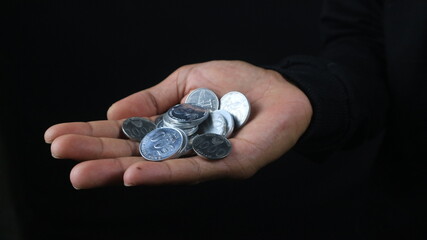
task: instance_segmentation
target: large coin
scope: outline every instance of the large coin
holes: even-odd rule
[[[150,132],[156,128],[155,124],[148,119],[140,117],[132,117],[125,120],[122,125],[122,130],[123,132],[129,139],[137,141],[141,141],[146,134]]]
[[[226,94],[221,98],[220,103],[220,109],[228,111],[234,118],[235,119],[236,127],[238,128],[242,126],[246,123],[249,118],[251,109],[250,106],[249,102],[245,95],[241,93],[236,91],[233,91]]]
[[[210,111],[218,110],[219,106],[219,100],[217,96],[214,92],[209,89],[205,88],[198,88],[190,92],[185,101],[185,103],[192,103],[202,107],[209,110]]]
[[[140,144],[140,152],[142,156],[147,160],[154,161],[159,161],[171,158],[175,158],[179,157],[182,150],[186,145],[188,141],[187,136],[177,129],[173,128],[167,128],[158,128],[152,131],[145,136],[142,140]]]
[[[226,138],[217,134],[208,133],[202,134],[197,136],[193,139],[192,146],[195,153],[200,156],[204,158],[213,160],[220,159],[224,158],[230,154],[231,150],[231,145],[230,141]]]

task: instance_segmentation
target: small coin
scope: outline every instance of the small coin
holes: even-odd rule
[[[213,133],[225,136],[227,131],[227,122],[222,114],[217,111],[219,110],[214,111],[210,112],[209,116],[203,123],[199,125],[199,129],[201,133]]]
[[[142,140],[140,144],[140,152],[141,156],[150,161],[161,161],[166,159],[175,158],[179,157],[182,150],[186,145],[188,141],[186,135],[179,130],[175,128],[168,128],[164,127],[155,129],[147,134]]]
[[[181,147],[178,152],[176,156],[176,158],[180,157],[183,153],[184,154],[189,142],[188,138],[186,134],[183,130],[179,129],[176,130],[180,131],[183,136],[184,141],[183,142],[181,145]]]
[[[194,152],[192,147],[192,143],[195,137],[199,135],[193,135],[188,137],[188,142],[186,146],[183,150],[181,154],[181,156],[187,156],[194,155]]]
[[[140,117],[132,117],[125,120],[122,125],[122,130],[123,132],[129,139],[137,141],[141,141],[145,135],[156,128],[155,124],[148,119]]]
[[[157,120],[155,124],[156,124],[156,128],[159,128],[164,127],[164,123],[163,118],[159,119],[160,120],[155,119]]]
[[[236,124],[234,125],[238,128],[239,128],[245,124],[249,118],[251,109],[250,106],[249,102],[245,95],[241,93],[236,91],[232,91],[224,95],[220,100],[220,109],[228,111],[234,118]]]
[[[202,107],[209,110],[210,111],[218,110],[219,106],[219,100],[217,96],[212,90],[205,88],[198,88],[190,92],[185,101],[185,103],[192,103]]]
[[[222,110],[221,109],[214,112],[216,112],[222,114],[222,115],[226,121],[226,131],[225,136],[226,138],[230,137],[234,130],[234,126],[235,122],[234,118],[228,111]]]
[[[181,126],[187,128],[193,127],[198,125],[202,122],[208,117],[209,113],[206,109],[194,104],[186,103],[178,104],[169,109],[167,113],[164,115],[163,119],[164,121],[177,126]]]
[[[193,135],[198,131],[199,127],[200,126],[196,126],[192,128],[181,128],[181,130],[183,130],[187,136],[191,136]]]
[[[159,122],[158,128],[161,127],[168,127],[177,128],[181,130],[188,136],[190,136],[194,134],[198,131],[199,127],[198,125],[189,127],[186,127],[181,125],[177,125],[172,123],[173,124],[166,122],[161,121],[163,122]]]
[[[224,158],[230,154],[231,150],[231,143],[228,139],[223,136],[216,134],[210,133],[206,133],[197,136],[193,139],[192,146],[195,153],[200,156],[207,159],[215,160]]]
[[[163,114],[162,114],[158,116],[157,117],[154,122],[155,125],[158,126],[160,122],[163,122]]]

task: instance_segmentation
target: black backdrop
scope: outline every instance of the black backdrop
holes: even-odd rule
[[[71,160],[56,160],[51,157],[49,147],[43,140],[43,133],[51,125],[62,122],[104,119],[108,108],[114,101],[157,83],[181,65],[216,59],[237,59],[260,65],[275,63],[291,54],[316,54],[320,47],[318,25],[321,4],[320,0],[278,1],[240,1],[42,1],[14,2],[2,10],[6,41],[2,42],[2,52],[1,129],[7,180],[9,195],[17,216],[19,233],[26,239],[38,239],[52,237],[56,239],[163,239],[167,237],[193,239],[235,238],[240,239],[254,238],[259,239],[287,237],[301,239],[353,239],[359,236],[358,224],[362,208],[360,197],[363,178],[353,163],[333,162],[322,165],[306,161],[291,153],[262,170],[251,179],[243,181],[217,181],[191,186],[139,187],[108,187],[91,190],[73,190],[67,174],[75,163]]]

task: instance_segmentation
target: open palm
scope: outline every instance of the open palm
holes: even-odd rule
[[[71,170],[70,179],[75,188],[90,188],[121,183],[127,186],[164,184],[195,183],[218,178],[248,178],[265,165],[278,158],[292,147],[308,126],[312,115],[312,110],[308,99],[298,88],[288,82],[277,72],[257,67],[241,61],[213,61],[205,63],[183,66],[157,85],[145,90],[133,94],[113,104],[108,111],[108,120],[87,122],[62,123],[50,127],[45,134],[45,141],[51,144],[52,155],[56,158],[74,159],[81,162]],[[176,104],[181,102],[190,91],[200,87],[212,89],[219,97],[230,91],[241,91],[248,99],[251,105],[251,117],[245,126],[237,130],[231,138],[232,153],[224,159],[212,161],[197,156],[154,162],[144,160],[139,154],[138,143],[124,138],[121,133],[121,124],[125,118],[138,116],[154,118]]]

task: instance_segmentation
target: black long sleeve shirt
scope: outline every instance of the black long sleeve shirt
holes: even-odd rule
[[[349,158],[353,150],[374,138],[381,139],[374,147],[366,148],[366,154],[376,159],[375,173],[381,189],[388,197],[399,200],[397,205],[403,205],[408,216],[419,210],[427,194],[427,94],[427,1],[415,0],[330,0],[325,2],[321,22],[323,37],[323,50],[320,56],[294,56],[286,58],[276,69],[286,78],[302,89],[310,99],[314,111],[311,124],[296,146],[294,150],[315,161],[326,161],[335,152],[345,149]],[[424,226],[427,222],[426,215],[423,213],[415,217]],[[413,205],[413,209],[407,210],[409,205]]]

